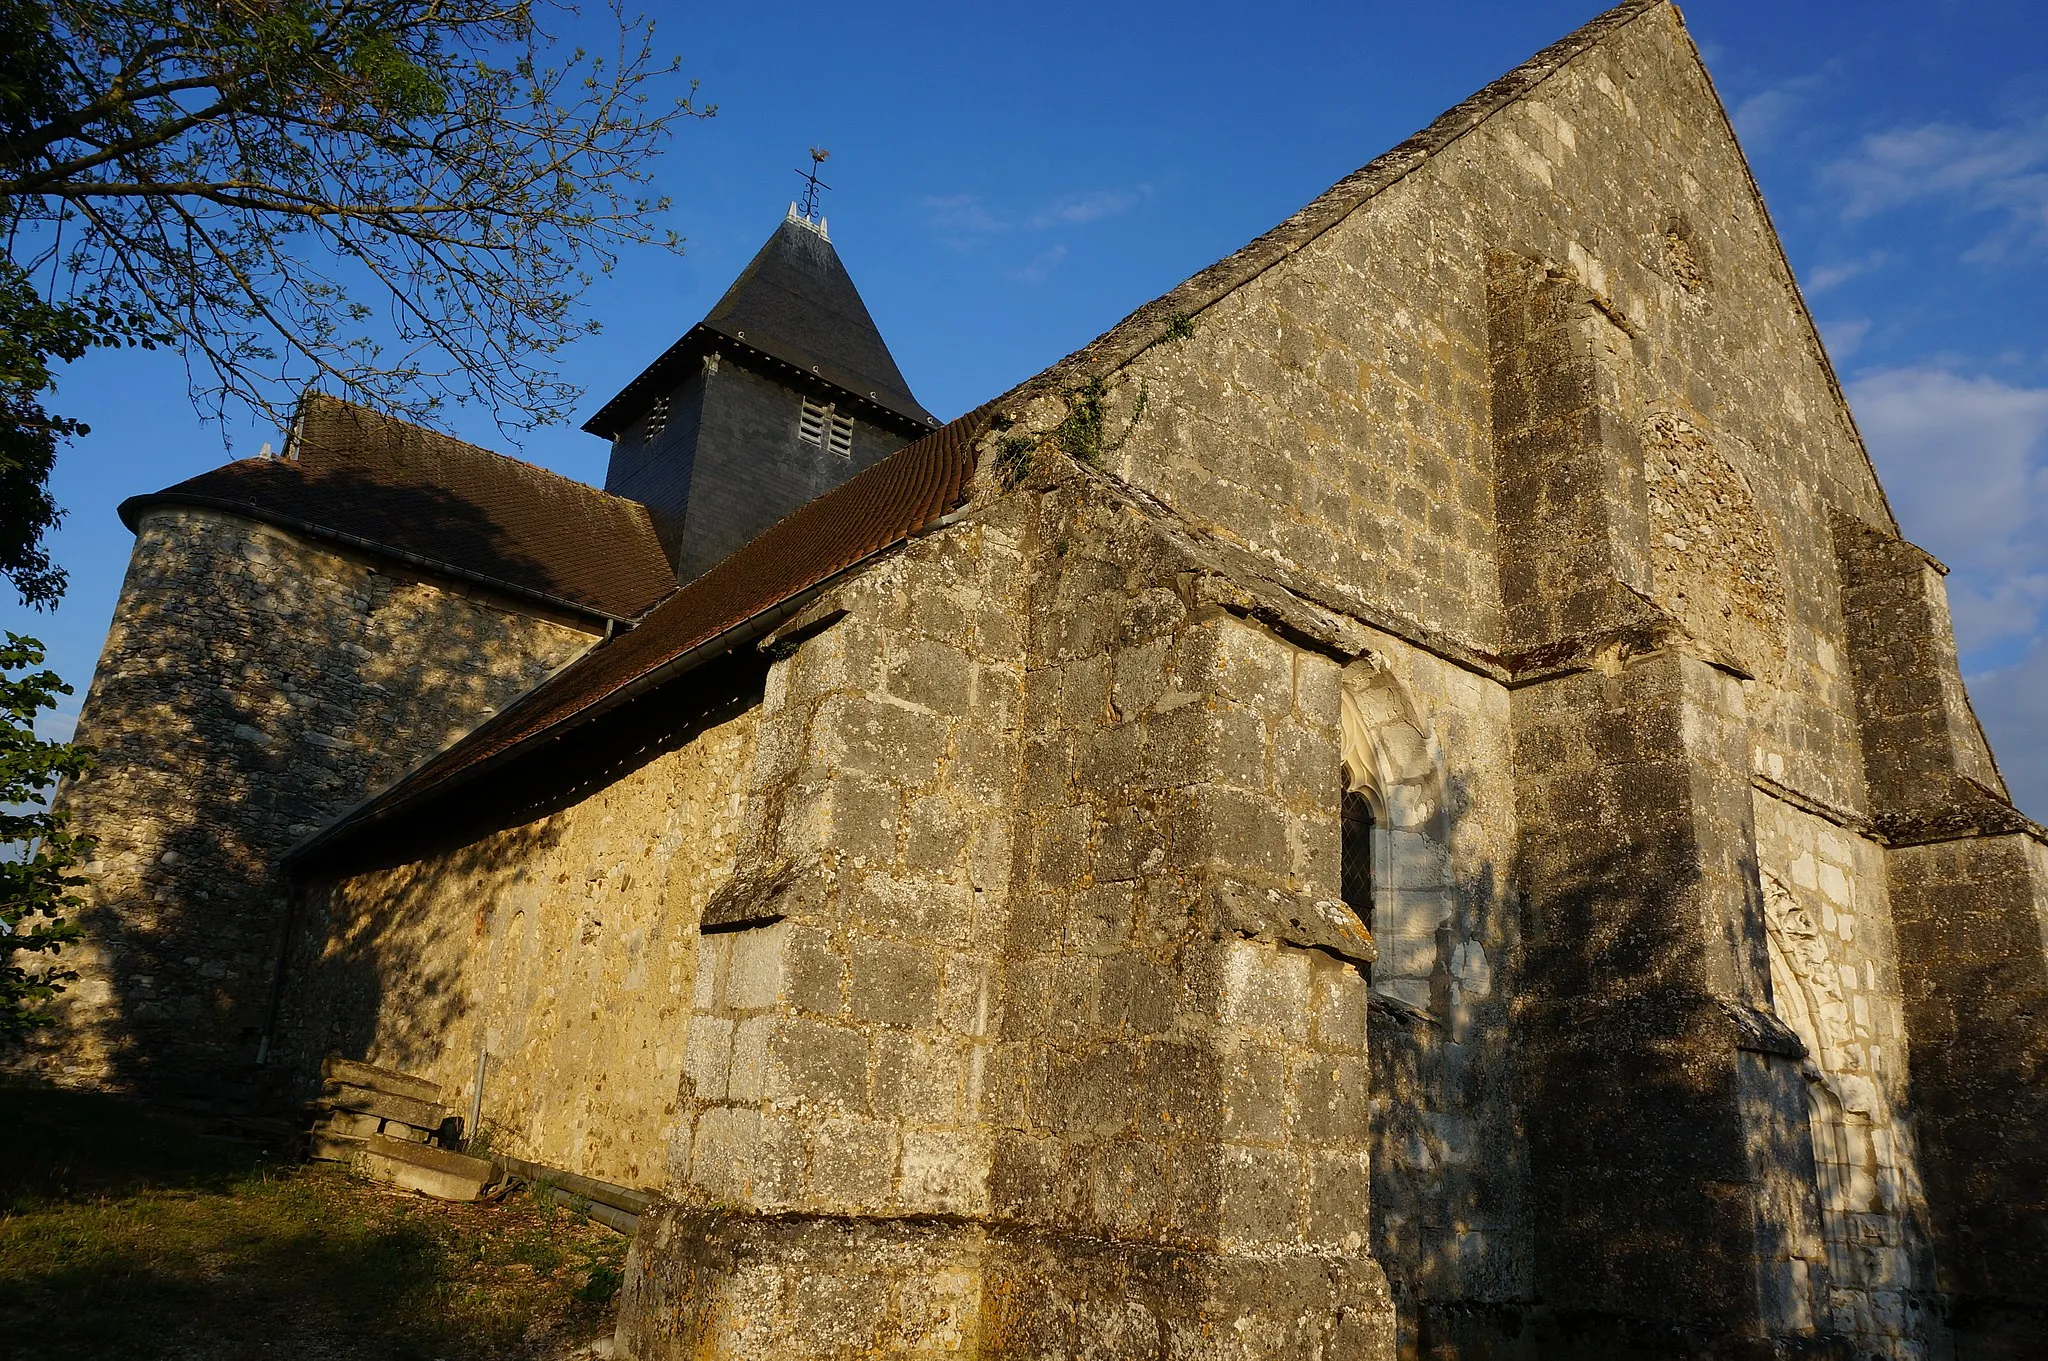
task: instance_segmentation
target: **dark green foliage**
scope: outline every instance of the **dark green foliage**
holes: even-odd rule
[[[1141,382],[1130,416],[1123,430],[1113,442],[1105,443],[1107,384],[1098,376],[1067,390],[1068,415],[1052,432],[1053,442],[1070,457],[1091,467],[1100,467],[1105,453],[1112,453],[1122,448],[1144,413],[1149,395],[1147,387]]]
[[[1164,342],[1177,342],[1191,338],[1196,333],[1196,324],[1191,316],[1183,312],[1176,312],[1169,319],[1160,339]]]
[[[1103,451],[1104,405],[1107,389],[1101,377],[1092,377],[1067,392],[1068,414],[1052,432],[1054,441],[1061,450],[1076,461],[1092,466],[1099,465]]]
[[[158,331],[145,320],[101,300],[51,304],[39,296],[23,270],[9,260],[0,260],[0,571],[26,604],[42,609],[53,606],[64,591],[65,573],[49,560],[43,539],[63,515],[48,492],[48,477],[61,441],[89,432],[85,423],[46,412],[41,398],[55,387],[52,362],[74,360],[91,348],[155,344]]]
[[[576,1298],[593,1303],[605,1303],[615,1297],[623,1283],[623,1272],[614,1266],[601,1262],[592,1266],[584,1284],[576,1293]]]
[[[994,460],[994,470],[999,482],[1006,490],[1016,487],[1030,472],[1037,441],[1028,434],[1006,434],[998,443]]]
[[[85,883],[74,871],[89,850],[89,841],[67,832],[63,815],[43,807],[57,780],[84,772],[90,759],[80,748],[40,739],[34,733],[35,716],[71,690],[52,672],[37,669],[44,652],[37,642],[9,633],[0,649],[0,1046],[17,1043],[28,1031],[50,1024],[48,1004],[76,974],[53,962],[64,944],[78,937],[77,926],[66,918],[82,904],[73,891]]]

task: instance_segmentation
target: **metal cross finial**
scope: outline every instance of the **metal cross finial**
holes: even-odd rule
[[[810,147],[811,166],[808,171],[800,169],[794,172],[806,178],[807,186],[802,199],[800,212],[804,219],[808,221],[815,219],[818,203],[818,194],[821,189],[828,190],[832,187],[818,179],[819,166],[829,158],[830,152],[820,147]]]

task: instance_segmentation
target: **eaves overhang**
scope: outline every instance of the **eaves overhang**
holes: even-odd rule
[[[651,407],[656,399],[680,386],[695,363],[716,352],[798,387],[809,385],[828,390],[830,395],[873,424],[915,438],[939,428],[940,422],[927,411],[893,400],[857,375],[784,345],[765,346],[750,340],[743,329],[729,333],[700,321],[581,426],[586,433],[613,440]]]

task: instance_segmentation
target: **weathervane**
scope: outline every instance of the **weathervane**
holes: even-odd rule
[[[818,194],[821,189],[828,190],[832,187],[818,179],[819,168],[829,157],[830,153],[825,149],[815,146],[808,149],[811,162],[808,171],[799,169],[794,172],[805,178],[807,182],[801,205],[801,214],[807,221],[815,219],[818,205]]]

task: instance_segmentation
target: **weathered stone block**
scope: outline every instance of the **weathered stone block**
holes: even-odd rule
[[[908,1130],[903,1133],[897,1199],[907,1208],[917,1213],[969,1215],[988,1212],[989,1204],[989,1140],[981,1132],[954,1130]]]
[[[885,676],[889,695],[939,715],[955,717],[968,713],[973,695],[973,668],[966,653],[957,646],[925,639],[909,640],[894,648]],[[942,636],[957,641],[964,635],[957,629]]]
[[[1310,989],[1311,963],[1309,953],[1291,948],[1237,940],[1223,947],[1223,986],[1219,1019],[1226,1025],[1292,1045],[1306,1044],[1312,1011]]]
[[[785,954],[791,928],[785,921],[723,934],[730,942],[723,1005],[730,1012],[751,1012],[776,1006],[783,1000]]]
[[[770,1063],[769,1090],[779,1098],[787,1098],[811,1106],[862,1114],[868,1111],[869,1042],[864,1032],[808,1018],[788,1016],[777,1021],[770,1036]]]
[[[860,1019],[890,1025],[924,1027],[934,1024],[938,1005],[939,973],[937,957],[926,947],[888,939],[860,936],[855,938],[851,949],[848,994],[850,1015]]]
[[[966,1082],[967,1047],[956,1040],[913,1037],[899,1033],[886,1032],[875,1037],[871,1104],[876,1114],[901,1126],[952,1126],[962,1121],[961,1099]]]
[[[1219,1237],[1224,1244],[1250,1248],[1294,1243],[1299,1238],[1304,1176],[1299,1156],[1280,1150],[1226,1143],[1218,1165],[1217,1218]]]
[[[815,1122],[808,1131],[808,1179],[805,1198],[812,1204],[853,1211],[886,1203],[894,1190],[898,1160],[897,1137],[893,1124],[855,1117],[831,1117]]]

